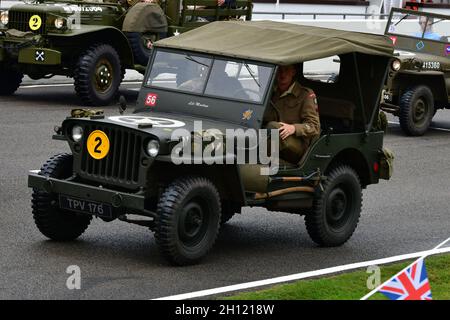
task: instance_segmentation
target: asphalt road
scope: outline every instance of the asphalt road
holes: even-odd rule
[[[65,143],[51,140],[53,127],[61,122],[78,103],[73,93],[73,87],[69,87],[21,88],[14,97],[0,97],[0,299],[149,299],[319,269],[344,264],[430,249],[450,236],[449,195],[450,185],[450,111],[438,111],[435,124],[449,131],[431,130],[425,137],[409,138],[404,136],[397,125],[391,125],[385,140],[387,146],[394,150],[396,157],[395,173],[392,179],[370,187],[365,191],[362,217],[358,228],[349,242],[338,248],[319,248],[308,238],[302,216],[271,212],[261,209],[244,208],[244,214],[235,217],[222,230],[214,250],[201,264],[189,267],[172,267],[159,255],[152,233],[144,228],[120,222],[105,223],[95,219],[84,235],[73,243],[58,243],[50,241],[40,234],[33,222],[30,206],[30,191],[27,187],[27,170],[38,168],[49,156],[69,150]],[[66,267],[75,264],[81,268],[81,290],[68,290]],[[124,93],[131,103],[136,99],[138,92],[123,88]],[[116,114],[116,107],[108,107],[105,113]]]

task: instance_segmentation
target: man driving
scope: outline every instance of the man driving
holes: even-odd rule
[[[297,69],[295,65],[289,65],[287,66],[280,66],[276,78],[276,86],[271,100],[271,104],[264,115],[263,122],[267,128],[272,129],[278,128],[280,135],[280,157],[285,160],[291,163],[298,163],[314,139],[320,135],[320,124],[317,101],[315,94],[311,89],[302,86],[295,80],[297,73]]]
[[[417,37],[422,37],[422,33],[424,39],[437,40],[441,40],[441,35],[433,31],[433,28],[434,20],[432,17],[428,18],[425,16],[420,16],[419,19],[419,24],[421,28],[421,32],[418,32],[413,35]]]

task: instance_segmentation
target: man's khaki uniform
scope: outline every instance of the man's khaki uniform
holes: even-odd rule
[[[282,126],[279,122],[295,125],[296,132],[284,140],[280,140],[280,157],[285,160],[292,163],[298,163],[301,158],[314,139],[320,136],[320,122],[317,101],[315,94],[311,89],[301,86],[298,82],[294,82],[286,92],[282,93],[275,91],[272,97],[271,104],[264,114],[263,122],[267,128],[278,128]]]

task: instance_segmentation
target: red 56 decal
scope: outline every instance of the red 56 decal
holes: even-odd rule
[[[150,106],[151,107],[155,106],[157,101],[158,95],[153,93],[149,93],[146,98],[145,103],[146,106]]]

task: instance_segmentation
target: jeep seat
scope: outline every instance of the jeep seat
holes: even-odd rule
[[[327,132],[331,127],[335,133],[346,133],[352,131],[353,125],[355,106],[353,103],[347,100],[325,97],[321,96],[317,96],[320,120],[322,132]]]

